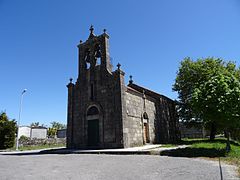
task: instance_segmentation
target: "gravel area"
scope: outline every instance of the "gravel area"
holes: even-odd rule
[[[93,154],[89,155],[85,154],[58,154],[52,155],[0,155],[0,179],[3,180],[36,180],[40,179],[47,180],[52,180],[56,179],[61,180],[120,180],[185,180],[221,180],[219,162],[217,161],[210,161],[198,158],[182,158],[144,155],[99,155]],[[236,176],[236,167],[228,165],[221,163],[223,179],[228,180],[238,179]]]

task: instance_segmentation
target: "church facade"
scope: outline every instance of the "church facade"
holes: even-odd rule
[[[131,77],[128,85],[125,85],[124,77],[125,75],[119,63],[115,71],[110,61],[109,48],[109,37],[105,29],[102,35],[95,35],[92,25],[90,29],[90,34],[88,38],[85,42],[80,41],[78,46],[79,52],[79,69],[77,81],[73,83],[71,78],[67,86],[68,90],[67,137],[67,148],[89,149],[94,148],[124,148],[142,145],[148,143],[172,143],[176,142],[180,139],[178,120],[174,101],[167,97],[135,84]]]

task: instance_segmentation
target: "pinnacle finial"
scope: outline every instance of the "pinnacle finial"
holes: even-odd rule
[[[70,83],[72,83],[73,78],[68,79],[70,80]]]
[[[132,78],[134,77],[132,75],[128,76],[130,77],[129,83],[132,84],[133,82]]]
[[[103,29],[103,31],[105,34],[107,30],[105,29]]]
[[[119,62],[117,65],[118,70],[120,70],[121,64]]]

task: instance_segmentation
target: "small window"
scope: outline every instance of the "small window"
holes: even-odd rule
[[[93,100],[94,98],[94,87],[92,83],[91,86],[90,99]]]

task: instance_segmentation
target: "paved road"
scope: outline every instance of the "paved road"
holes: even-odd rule
[[[80,154],[52,155],[24,155],[20,156],[12,155],[0,155],[0,180],[36,180],[40,179],[47,180],[66,180],[70,179],[77,180],[176,180],[220,180],[220,170],[218,161],[209,161],[201,159],[180,158],[172,157],[153,156],[143,155],[88,155]],[[232,166],[222,164],[223,179],[237,179],[235,175],[234,167]]]

